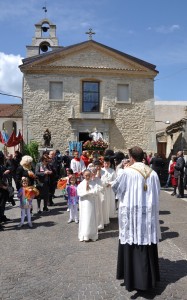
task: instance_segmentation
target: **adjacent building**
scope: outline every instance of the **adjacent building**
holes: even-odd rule
[[[3,131],[7,137],[7,138],[11,136],[13,129],[14,131],[17,136],[20,130],[22,133],[23,128],[22,127],[22,105],[20,104],[0,104],[0,130],[3,135]],[[9,147],[7,151],[12,154],[14,153],[15,147],[11,147]],[[4,150],[4,144],[0,143],[0,150]],[[15,148],[19,148],[19,146],[18,146]]]

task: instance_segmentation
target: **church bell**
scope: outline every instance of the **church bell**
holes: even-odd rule
[[[48,47],[47,44],[42,44],[40,48],[42,52],[47,52],[48,51]]]

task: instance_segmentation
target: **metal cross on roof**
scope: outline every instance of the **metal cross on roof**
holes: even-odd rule
[[[89,35],[88,37],[90,41],[91,39],[92,41],[92,35],[94,35],[96,33],[92,31],[92,28],[90,28],[88,32],[85,33]]]
[[[42,7],[42,9],[43,9],[45,13],[45,18],[46,16],[47,11],[46,0],[45,2],[45,6]]]

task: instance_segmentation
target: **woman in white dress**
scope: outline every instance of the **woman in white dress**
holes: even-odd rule
[[[102,190],[102,186],[98,185],[96,181],[91,180],[91,173],[89,170],[85,170],[83,174],[84,180],[79,184],[77,188],[77,192],[79,197],[79,230],[78,235],[79,241],[90,241],[88,240],[96,241],[98,238],[98,230],[97,215],[96,208],[97,194]]]

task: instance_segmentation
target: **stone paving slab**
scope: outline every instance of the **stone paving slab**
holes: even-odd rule
[[[20,210],[17,203],[16,207],[8,206],[6,210],[6,216],[12,218],[13,221],[5,225],[5,230],[0,233],[0,300],[10,299],[17,300],[21,299],[28,300],[58,300],[65,299],[72,300],[76,299],[81,300],[97,300],[156,299],[178,299],[183,300],[187,299],[187,239],[186,235],[187,229],[187,223],[186,219],[187,211],[187,202],[174,198],[164,191],[161,191],[160,212],[160,219],[162,234],[162,240],[159,245],[159,249],[161,280],[156,289],[146,293],[138,294],[135,291],[130,293],[120,286],[120,281],[115,280],[116,272],[116,264],[118,241],[118,228],[117,217],[111,220],[111,224],[99,233],[99,241],[93,242],[78,242],[78,225],[74,223],[67,224],[69,216],[64,198],[60,197],[54,199],[57,206],[51,208],[50,213],[44,213],[40,216],[36,214],[36,201],[34,205],[33,228],[29,228],[26,224],[21,229],[17,227],[20,221]],[[60,195],[60,191],[55,192]]]

